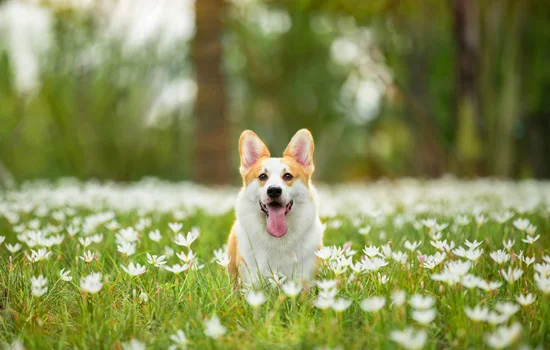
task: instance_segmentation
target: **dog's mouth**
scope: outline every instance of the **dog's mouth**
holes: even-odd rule
[[[282,208],[282,204],[278,202],[272,202],[267,204],[264,204],[260,201],[259,203],[261,211],[268,217],[269,217],[269,212],[271,211],[267,208],[270,208],[276,211],[281,210],[278,208]],[[285,206],[285,210],[284,215],[288,214],[291,210],[293,205],[293,200],[292,200]]]
[[[286,216],[292,209],[293,203],[293,199],[285,205],[275,201],[264,205],[261,201],[259,203],[261,211],[266,215],[267,224],[266,227],[267,232],[274,237],[280,238],[286,234],[288,230],[288,227],[286,221]]]

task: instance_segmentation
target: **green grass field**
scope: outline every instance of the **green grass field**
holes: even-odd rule
[[[324,260],[316,280],[326,280],[292,297],[287,295],[291,277],[266,276],[264,286],[252,288],[232,283],[223,266],[223,251],[213,252],[222,248],[235,215],[231,210],[237,188],[206,189],[189,184],[170,184],[152,181],[127,186],[66,181],[56,186],[36,182],[0,196],[0,251],[0,342],[11,348],[45,349],[236,348],[282,349],[293,348],[393,349],[397,347],[437,349],[450,348],[544,348],[550,344],[550,185],[536,181],[520,183],[485,181],[465,182],[450,179],[430,182],[407,180],[389,183],[321,188],[321,215],[327,226],[324,243],[329,247],[318,253]],[[196,256],[189,256],[189,248],[175,243],[195,227],[200,233],[190,247]],[[147,255],[166,255],[167,264],[157,268],[149,263]],[[139,263],[147,269],[136,277],[126,272],[129,263]],[[101,273],[99,281],[82,281],[91,273]],[[184,271],[177,273],[162,268],[182,264]],[[130,256],[118,251],[117,245],[124,251],[136,249]],[[60,270],[70,271],[66,278],[60,278]],[[41,275],[48,281],[33,280]],[[219,317],[221,326],[212,321]]]

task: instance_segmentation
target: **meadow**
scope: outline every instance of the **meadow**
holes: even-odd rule
[[[234,217],[233,206],[238,190],[232,187],[206,188],[190,183],[170,183],[152,179],[126,184],[87,182],[65,179],[53,183],[34,181],[0,194],[0,343],[11,349],[194,349],[205,348],[232,349],[256,348],[379,349],[506,348],[544,348],[550,344],[550,183],[533,181],[514,182],[491,180],[464,181],[446,178],[428,181],[407,179],[359,185],[320,186],[321,216],[326,226],[324,248],[317,252],[322,265],[314,281],[304,287],[290,276],[268,275],[261,287],[233,283],[226,272],[228,261],[224,245]]]

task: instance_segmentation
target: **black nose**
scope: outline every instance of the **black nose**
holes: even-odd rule
[[[282,188],[275,186],[271,186],[267,189],[267,193],[270,198],[277,198],[281,196],[282,192]]]

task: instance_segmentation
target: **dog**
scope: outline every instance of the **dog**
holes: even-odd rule
[[[243,186],[236,201],[236,218],[228,239],[228,252],[230,260],[227,271],[236,279],[239,275],[243,283],[255,285],[259,283],[263,277],[281,273],[287,278],[307,283],[313,277],[317,264],[316,251],[322,247],[324,227],[319,218],[318,209],[318,195],[310,180],[314,169],[313,158],[314,146],[313,137],[307,129],[301,129],[294,135],[286,149],[282,158],[273,158],[265,145],[254,132],[247,130],[242,133],[239,140],[240,170],[243,180]]]

